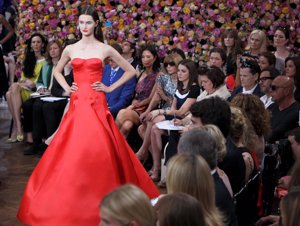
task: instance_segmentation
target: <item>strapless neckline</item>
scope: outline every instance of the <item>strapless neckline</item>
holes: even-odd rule
[[[81,60],[85,61],[90,60],[97,60],[101,62],[102,64],[103,60],[102,59],[94,57],[92,58],[80,58],[76,57],[71,60],[73,62],[75,60]]]

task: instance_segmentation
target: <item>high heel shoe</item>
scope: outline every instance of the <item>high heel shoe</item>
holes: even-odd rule
[[[159,182],[160,180],[161,175],[159,174],[161,174],[161,170],[159,169],[153,169],[153,172],[151,176],[150,176],[153,182]]]
[[[17,141],[17,139],[9,138],[5,141],[8,143],[16,143]]]
[[[25,135],[21,134],[16,136],[18,137],[16,138],[18,142],[22,142],[24,140],[24,136]]]

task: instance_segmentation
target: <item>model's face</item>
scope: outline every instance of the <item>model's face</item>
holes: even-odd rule
[[[258,80],[258,75],[253,75],[250,70],[249,68],[241,68],[240,71],[241,85],[247,90],[251,89],[255,86],[256,82],[257,78]]]
[[[43,43],[41,38],[38,36],[36,36],[32,38],[31,41],[31,46],[32,50],[36,53],[40,53],[41,52],[44,45],[44,43]]]
[[[267,58],[263,56],[260,56],[259,59],[259,65],[261,70],[265,69],[270,66],[270,65]]]
[[[259,50],[261,46],[261,40],[258,34],[252,34],[252,36],[250,38],[250,42],[249,44],[251,49],[254,50]]]
[[[200,83],[204,90],[207,91],[208,94],[212,94],[215,90],[214,86],[212,82],[207,76],[208,75],[200,75],[198,78],[200,79]]]
[[[220,53],[216,52],[212,52],[210,55],[209,60],[209,65],[211,66],[215,66],[219,68],[222,68],[223,63],[224,63],[221,57]]]
[[[189,70],[185,65],[179,64],[178,69],[178,74],[177,72],[178,77],[178,81],[185,82],[189,80]]]
[[[234,38],[229,36],[228,36],[224,38],[224,43],[226,47],[231,48],[233,47],[235,42],[234,43]]]
[[[79,18],[79,26],[80,32],[81,32],[83,36],[89,36],[94,34],[94,30],[97,25],[95,21],[93,20],[92,16],[88,15],[80,15]]]
[[[271,86],[272,82],[272,80],[270,76],[270,72],[268,71],[263,71],[260,75],[260,77],[259,84],[262,91],[262,92],[267,93],[271,92],[270,91]]]
[[[55,58],[59,58],[60,54],[60,50],[59,46],[55,43],[54,43],[50,46],[49,50],[49,54],[52,59]]]
[[[296,72],[296,67],[293,61],[292,60],[288,60],[286,63],[285,70],[285,75],[289,77],[294,79]]]
[[[288,41],[286,38],[284,33],[282,33],[284,32],[280,30],[276,30],[276,32],[274,34],[274,46],[277,47],[281,47],[286,45]]]
[[[106,211],[101,209],[100,212],[100,217],[101,217],[99,226],[123,226],[120,223],[110,217],[110,216]]]
[[[144,66],[144,67],[148,68],[152,67],[156,59],[156,57],[154,57],[154,56],[150,51],[146,50],[144,50],[142,54],[142,63]]]

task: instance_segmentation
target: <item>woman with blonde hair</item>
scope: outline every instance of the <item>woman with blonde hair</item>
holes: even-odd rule
[[[259,55],[262,53],[267,51],[268,42],[266,34],[263,30],[255,29],[250,34],[248,38],[248,44],[246,48],[247,51],[245,52],[252,56],[258,59]]]
[[[151,226],[155,225],[155,215],[154,210],[147,195],[143,191],[137,187],[131,184],[127,184],[122,186],[107,194],[103,199],[100,206],[100,216],[101,220],[100,222],[100,226],[107,225],[111,225],[120,226],[124,225],[145,226]]]
[[[167,190],[168,194],[176,193],[181,192],[188,194],[194,197],[200,201],[203,211],[206,226],[220,226],[224,225],[223,218],[221,214],[218,210],[215,204],[215,198],[214,189],[214,184],[212,176],[210,172],[210,168],[204,159],[200,155],[186,154],[178,154],[172,158],[169,162],[167,166],[167,177],[166,175]]]

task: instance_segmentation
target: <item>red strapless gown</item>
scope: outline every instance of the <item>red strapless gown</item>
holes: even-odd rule
[[[43,226],[98,226],[100,221],[99,212],[99,203],[106,194],[122,184],[131,183],[141,188],[150,198],[157,197],[160,193],[119,131],[108,109],[104,93],[92,90],[91,84],[102,79],[102,61],[96,58],[86,59],[75,58],[72,62],[74,78],[79,87],[78,91],[72,94],[69,109],[63,119],[58,132],[31,175],[23,196],[18,214],[18,218],[25,224]]]

